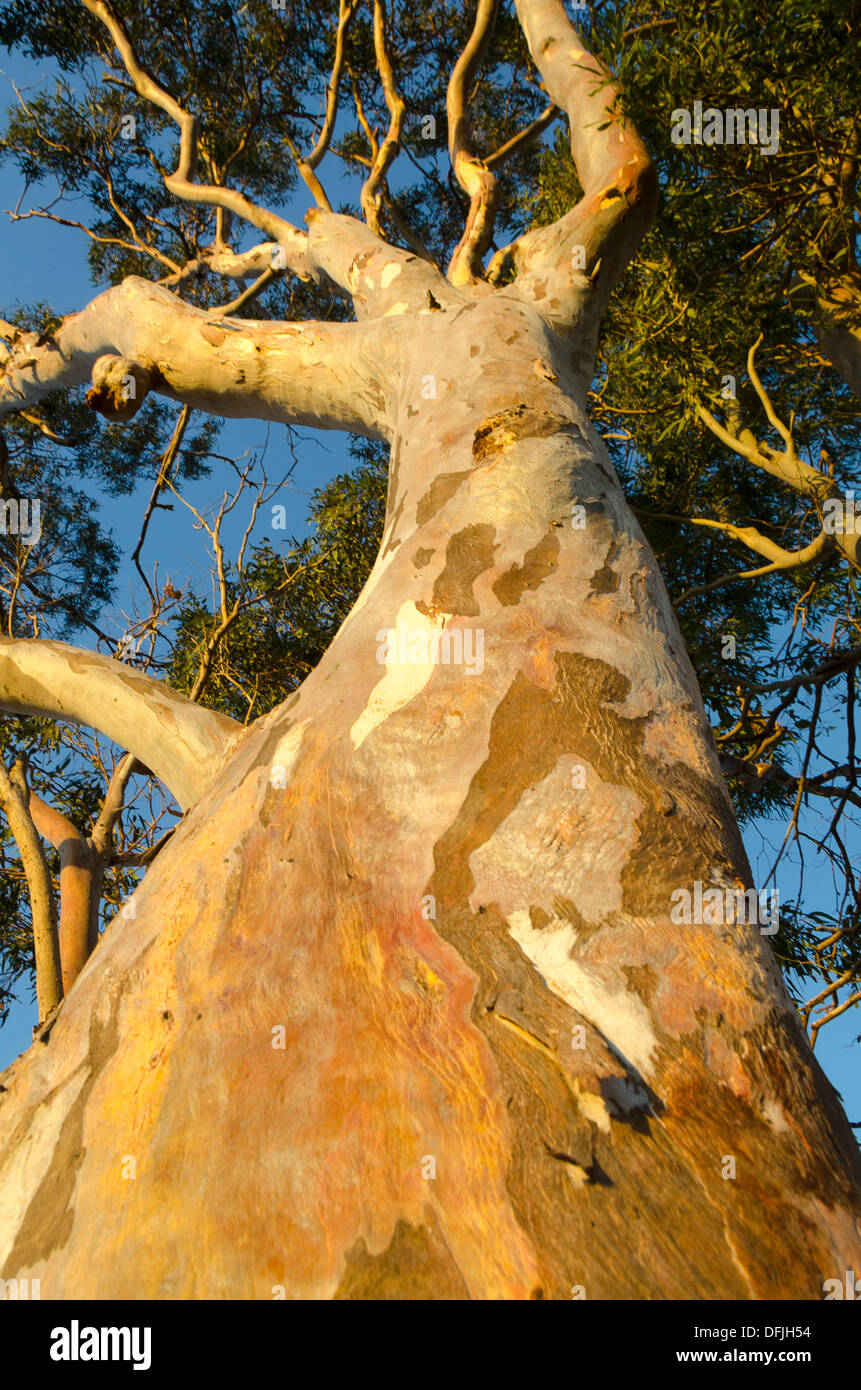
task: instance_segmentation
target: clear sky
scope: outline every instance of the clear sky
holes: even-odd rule
[[[80,308],[99,291],[91,282],[86,260],[87,238],[80,232],[38,218],[12,222],[5,212],[16,207],[22,188],[12,166],[0,166],[0,314],[20,302],[47,301],[60,315]],[[310,492],[350,466],[346,436],[303,430],[298,465],[290,484],[276,499],[287,507],[288,534],[303,535]],[[146,569],[158,561],[160,576],[170,576],[177,588],[189,580],[206,590],[210,563],[202,538],[195,532],[182,508],[160,514],[144,555]],[[850,1120],[861,1120],[861,1047],[852,1043],[861,1031],[861,1011],[854,1007],[822,1031],[815,1054],[842,1097]],[[248,451],[265,453],[267,475],[274,479],[287,471],[290,461],[285,429],[248,420],[227,423],[218,450],[237,459]],[[154,480],[148,472],[132,498],[104,498],[90,487],[99,514],[124,553],[129,555],[138,537],[141,516]],[[23,1004],[14,1009],[0,1033],[0,1070],[31,1042],[36,1006]],[[748,828],[745,837],[756,883],[763,882],[783,834],[783,824],[775,823]],[[19,85],[40,84],[40,66],[0,50],[0,101],[4,109],[15,99],[9,76]],[[104,615],[103,630],[124,633],[139,581],[128,563],[121,568],[115,607]],[[231,478],[217,466],[209,478],[187,489],[187,495],[200,510],[216,506]],[[829,878],[824,861],[807,866],[806,886],[814,896],[819,889],[828,902]],[[301,193],[295,204],[278,210],[299,225],[308,205]],[[24,207],[50,202],[56,189],[30,190]],[[793,884],[790,874],[778,879],[782,902],[791,900]],[[267,533],[271,512],[263,512],[253,537],[261,541]],[[332,185],[336,203],[351,196],[352,189]],[[238,511],[236,530],[241,530],[247,512]]]

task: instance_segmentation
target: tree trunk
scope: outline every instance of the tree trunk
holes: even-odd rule
[[[0,1274],[39,1278],[45,1298],[508,1298],[822,1298],[822,1282],[858,1265],[861,1231],[858,1151],[834,1093],[814,1060],[758,925],[674,923],[674,890],[752,884],[693,673],[657,567],[583,407],[592,362],[530,307],[501,291],[451,313],[426,312],[402,370],[385,538],[372,577],[325,658],[297,693],[237,740],[224,767],[149,871],[130,912],[113,923],[44,1037],[3,1075],[0,1096]]]

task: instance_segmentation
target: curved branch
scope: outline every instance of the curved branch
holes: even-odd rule
[[[470,196],[470,206],[464,234],[453,255],[448,270],[448,277],[455,285],[470,284],[482,277],[482,260],[491,240],[498,199],[498,187],[495,175],[474,152],[468,116],[468,96],[493,34],[499,7],[499,0],[479,0],[472,33],[450,76],[446,98],[450,158],[452,169],[460,186]]]
[[[597,322],[613,287],[641,241],[657,206],[657,174],[637,133],[618,110],[619,94],[602,62],[589,53],[567,16],[560,0],[515,0],[515,7],[533,59],[541,75],[548,98],[568,115],[572,155],[584,195],[572,210],[550,226],[527,233],[509,250],[518,271],[517,282],[502,293],[531,299],[549,320],[568,327],[587,305]],[[574,250],[583,254],[572,264]]]
[[[359,0],[339,0],[339,11],[333,67],[327,88],[326,107],[323,127],[314,148],[306,158],[301,157],[294,151],[300,173],[319,206],[330,212],[331,206],[315,172],[329,148],[337,115],[339,96],[339,88],[345,61],[345,39],[347,30],[358,8]]]
[[[17,844],[28,885],[31,902],[39,1021],[44,1022],[62,1000],[61,967],[55,908],[50,874],[43,849],[29,810],[29,793],[22,767],[17,770],[19,774],[14,780],[0,759],[0,803],[7,816],[10,830]]]
[[[678,597],[676,604],[739,580],[756,579],[776,572],[785,572],[804,567],[833,548],[833,538],[822,531],[810,544],[796,552],[788,551],[760,533],[754,527],[742,527],[701,518],[690,518],[691,523],[723,531],[738,540],[757,553],[770,558],[770,564],[721,576],[704,584],[691,587]]]
[[[79,0],[86,10],[102,23],[109,32],[138,95],[151,102],[176,122],[180,132],[180,157],[175,173],[163,176],[165,185],[170,192],[187,202],[211,205],[235,214],[257,227],[285,248],[286,267],[301,275],[306,274],[305,256],[307,248],[307,237],[290,223],[247,199],[236,190],[214,185],[198,185],[193,182],[197,160],[198,120],[180,105],[138,59],[125,25],[108,0]]]
[[[4,712],[50,718],[93,728],[135,755],[170,791],[185,811],[203,796],[234,741],[243,731],[242,726],[227,717],[200,707],[164,683],[105,656],[69,645],[45,640],[0,638],[0,707]]]
[[[404,100],[397,87],[387,41],[384,0],[374,0],[374,42],[377,67],[390,119],[389,129],[381,145],[374,149],[375,140],[371,131],[373,157],[370,172],[362,188],[361,203],[365,220],[378,235],[382,236],[380,213],[387,173],[399,150],[406,107]]]
[[[778,450],[758,441],[750,429],[742,427],[739,414],[731,432],[700,404],[695,407],[699,418],[716,438],[738,455],[779,480],[801,496],[812,499],[820,514],[824,503],[831,499],[841,502],[841,496],[833,478],[808,464],[798,457],[790,425],[786,426],[779,418],[755,366],[755,354],[762,340],[761,334],[749,350],[747,362],[748,373],[769,422],[784,442],[784,450]],[[861,539],[853,530],[845,533],[835,532],[830,538],[855,568],[861,568]]]
[[[18,338],[0,374],[0,417],[39,401],[51,391],[78,386],[94,376],[88,403],[111,419],[131,419],[151,390],[209,414],[347,430],[380,440],[387,437],[394,370],[391,326],[309,322],[284,324],[230,318],[196,309],[163,288],[133,276],[93,300],[83,311],[68,316],[54,335],[41,344],[34,332]]]

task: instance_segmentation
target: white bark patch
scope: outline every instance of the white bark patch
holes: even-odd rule
[[[602,1097],[592,1092],[581,1092],[578,1096],[578,1107],[585,1118],[595,1124],[602,1132],[611,1133],[611,1120],[609,1111]]]
[[[0,1269],[4,1265],[12,1249],[22,1221],[48,1169],[64,1123],[87,1078],[88,1070],[84,1064],[50,1099],[41,1103],[30,1120],[20,1143],[11,1146],[7,1152],[10,1156],[0,1172]]]
[[[383,316],[388,317],[405,314],[409,306],[407,301],[397,301],[394,305],[389,308]]]
[[[373,689],[365,709],[353,725],[350,732],[354,748],[358,749],[373,730],[412,700],[425,686],[433,675],[435,666],[430,654],[430,636],[444,627],[448,614],[439,614],[436,623],[419,611],[412,601],[406,601],[399,610],[393,627],[396,634],[403,623],[410,634],[424,632],[428,640],[424,642],[424,658],[413,662],[396,662],[381,668],[385,673]]]
[[[401,274],[402,266],[397,263],[389,263],[383,270],[380,276],[380,284],[383,289],[387,289],[397,277]]]
[[[570,957],[578,932],[567,919],[555,918],[540,929],[533,928],[527,911],[518,911],[507,917],[511,935],[539,972],[549,987],[598,1028],[617,1052],[621,1053],[647,1080],[652,1073],[651,1058],[657,1044],[648,1011],[639,997],[623,988],[614,992]]]
[[[475,886],[469,902],[474,912],[484,903],[494,901],[505,916],[529,906],[548,906],[559,897],[570,899],[587,922],[598,923],[623,910],[622,873],[638,840],[637,819],[643,804],[630,789],[603,783],[594,767],[576,754],[564,754],[543,780],[522,794],[516,806],[487,841],[469,856]],[[548,903],[524,902],[523,883],[535,880],[537,864]]]
[[[775,1099],[770,1099],[763,1106],[763,1113],[766,1119],[776,1133],[784,1133],[788,1134],[792,1132],[780,1105]]]
[[[272,774],[280,773],[279,784],[286,778],[299,751],[305,730],[310,720],[304,719],[286,733],[279,742],[273,755],[271,766]]]

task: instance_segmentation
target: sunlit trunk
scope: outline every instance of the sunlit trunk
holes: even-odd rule
[[[386,532],[377,568],[330,650],[300,691],[244,735],[85,967],[47,1036],[1,1077],[0,1274],[41,1279],[42,1297],[373,1298],[814,1298],[858,1258],[857,1149],[833,1092],[812,1058],[770,955],[771,921],[678,921],[679,894],[753,887],[696,684],[658,569],[583,410],[588,366],[530,310],[500,296],[425,319],[400,391]]]

